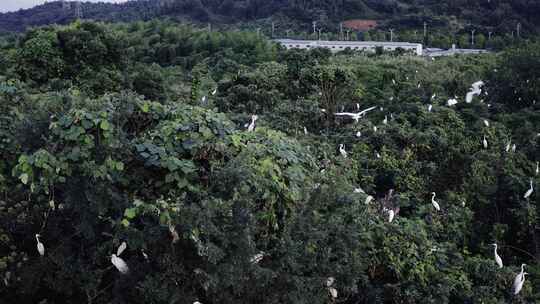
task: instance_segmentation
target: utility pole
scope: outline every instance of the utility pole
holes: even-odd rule
[[[312,22],[313,34],[316,34],[316,26],[317,22],[315,21]]]
[[[340,40],[344,40],[343,33],[343,22],[340,22]]]
[[[82,6],[80,1],[76,1],[75,4],[75,15],[76,19],[82,19],[83,17]]]
[[[276,23],[272,22],[271,27],[271,37],[274,38],[275,30],[275,24]]]
[[[349,34],[350,30],[346,30],[346,40],[349,41]]]
[[[488,40],[491,40],[492,32],[488,32]]]
[[[389,32],[390,30],[390,42],[393,42],[393,35],[394,29],[390,29]]]
[[[290,29],[289,31],[288,29],[284,32],[286,32],[286,38],[289,38]]]
[[[424,33],[424,38],[428,37],[427,36],[427,22],[425,22],[423,23]]]
[[[321,30],[323,29],[319,28],[318,31],[318,40],[321,40]]]
[[[211,32],[212,31],[211,27],[211,23],[208,23],[207,28],[208,32]]]
[[[517,34],[517,37],[520,38],[521,23],[518,22],[516,30]]]
[[[471,29],[471,45],[474,46],[474,39],[475,35],[474,37],[475,32],[474,28],[472,31]]]

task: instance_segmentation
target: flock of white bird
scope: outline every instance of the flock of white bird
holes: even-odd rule
[[[127,249],[127,242],[122,242],[118,248],[116,254],[111,254],[111,262],[116,269],[122,274],[129,274],[129,268],[127,263],[119,256]],[[355,113],[349,112],[344,112],[334,113],[334,116],[349,117],[357,123],[369,112],[376,109],[376,105]],[[521,272],[516,275],[513,286],[513,292],[516,296],[521,290],[525,281],[525,277],[528,273],[523,271],[526,264],[521,264]],[[479,96],[482,92],[483,81],[477,81],[471,85],[471,89],[467,94],[465,99],[467,103],[471,103],[474,96]],[[330,296],[334,299],[338,297],[338,291],[333,285],[336,279],[330,276],[325,283]],[[254,132],[259,115],[251,115],[251,121],[244,126],[248,132]],[[37,250],[40,256],[45,256],[45,246],[40,240],[40,234],[36,234]],[[388,214],[388,221],[391,223],[394,219],[398,210],[384,207],[382,211]],[[497,251],[497,244],[492,244],[494,247],[494,257],[499,269],[503,267],[502,259]],[[264,257],[264,252],[261,252],[251,257],[250,262],[256,264],[260,262]],[[438,211],[442,210],[439,204],[435,199],[436,193],[432,192],[431,205]],[[180,239],[173,225],[169,227],[174,243]],[[530,181],[530,187],[523,196],[527,200],[534,191],[532,178]],[[339,153],[345,158],[349,157],[344,144],[339,144]],[[447,106],[455,106],[458,102],[457,97],[447,100]],[[506,145],[506,153],[511,150],[515,153],[516,147],[515,143],[511,148],[511,141]],[[374,200],[374,196],[368,195],[363,203],[368,204]],[[485,135],[482,142],[484,148],[488,149],[488,143]],[[540,163],[537,161],[535,172],[537,176],[540,172]],[[366,194],[361,188],[356,188],[353,193],[361,193]],[[381,122],[385,125],[389,122],[386,114],[384,120]],[[434,105],[428,104],[428,112],[432,111]],[[147,261],[148,255],[142,250],[142,254]],[[202,96],[202,103],[206,102],[207,96]],[[358,131],[355,136],[360,138],[362,132]],[[489,128],[489,121],[484,120],[484,124]],[[373,131],[377,133],[377,127],[373,125]],[[211,94],[214,95],[218,92],[216,88]],[[192,304],[202,304],[202,302],[196,301]],[[376,153],[376,158],[381,158],[380,154]],[[430,100],[436,99],[435,93]],[[304,126],[304,133],[308,134],[307,130]],[[392,78],[392,82],[395,86],[396,81]],[[360,110],[359,103],[356,108]],[[327,112],[323,108],[322,112]],[[382,106],[379,110],[383,111]],[[393,113],[390,117],[393,118]]]

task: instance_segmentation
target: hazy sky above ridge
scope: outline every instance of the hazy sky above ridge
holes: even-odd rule
[[[17,11],[15,10],[30,8],[37,5],[42,4],[46,2],[51,2],[53,1],[39,0],[0,0],[0,12]],[[83,0],[83,2],[119,2],[124,2],[127,0]]]

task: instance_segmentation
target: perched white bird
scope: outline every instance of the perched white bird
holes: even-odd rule
[[[127,265],[123,259],[119,257],[115,254],[112,254],[111,259],[112,264],[118,269],[118,271],[122,273],[123,274],[127,274],[129,271],[129,269]]]
[[[521,280],[522,282],[524,271],[524,266],[526,266],[526,264],[522,264],[521,267],[521,272],[517,275],[516,275],[514,282],[514,284],[512,285],[516,286]]]
[[[303,127],[304,134],[307,135],[308,135],[308,131],[306,127]]]
[[[364,193],[365,195],[365,191],[361,188],[355,188],[353,192],[356,193]]]
[[[521,290],[525,281],[525,275],[529,275],[527,274],[529,273],[525,272],[521,275],[521,279],[516,285],[515,283],[513,287],[514,295],[517,295]],[[519,277],[519,274],[518,275]]]
[[[395,79],[392,79],[392,82],[395,86],[396,82]]]
[[[205,103],[207,99],[207,96],[203,96],[201,100],[203,104],[204,103]]]
[[[377,127],[375,126],[373,126],[373,131],[376,132],[377,132]]]
[[[373,106],[357,113],[352,113],[346,112],[336,113],[333,115],[340,116],[348,116],[355,120],[357,123],[361,117],[362,118],[367,112],[368,112],[377,108],[374,106]]]
[[[336,299],[338,297],[338,293],[337,289],[336,289],[333,287],[329,287],[328,290],[332,298]]]
[[[465,207],[466,206],[466,202],[464,201],[462,201],[462,207]]]
[[[428,112],[431,112],[433,107],[431,104],[429,105],[428,106]]]
[[[483,146],[486,150],[488,147],[488,143],[486,138],[484,135],[483,140]]]
[[[390,223],[392,222],[395,216],[395,211],[391,209],[389,210],[388,211],[388,219]]]
[[[484,84],[484,82],[482,81],[478,81],[474,83],[473,83],[470,90],[467,94],[466,97],[466,101],[467,103],[471,103],[474,96],[476,96],[480,95],[482,91],[481,88]]]
[[[432,197],[431,202],[434,207],[437,211],[440,211],[440,206],[436,200],[435,201],[436,193],[434,192],[432,192]]]
[[[345,158],[347,158],[348,155],[345,149],[345,145],[344,144],[340,144],[339,147],[339,151],[341,155]]]
[[[534,189],[533,188],[533,183],[531,178],[530,183],[530,187],[526,192],[523,197],[526,199],[528,199],[531,195],[532,194]]]
[[[516,144],[513,144],[512,147],[512,152],[515,152],[516,150]]]
[[[358,138],[362,136],[360,135],[362,135],[360,131],[357,131],[356,136]]]
[[[258,115],[252,115],[251,118],[251,122],[248,127],[248,132],[250,132],[254,131],[256,124],[257,118],[258,120]]]
[[[258,264],[264,257],[264,252],[259,252],[261,253],[256,254],[250,258],[250,263],[254,264]]]
[[[371,195],[368,195],[365,200],[364,203],[365,204],[367,205],[368,204],[374,199]]]
[[[388,123],[388,119],[386,114],[385,117],[382,122],[384,122],[382,123],[386,125]]]
[[[358,103],[356,103],[356,107],[359,112],[360,110],[360,104]]]
[[[417,88],[421,88],[421,83],[418,83]]]
[[[331,287],[334,283],[335,282],[335,278],[333,277],[328,277],[326,281],[326,285],[327,287]]]
[[[494,257],[496,262],[499,267],[499,268],[503,268],[503,263],[501,258],[497,252],[498,245],[495,243],[490,245],[494,246]]]
[[[196,301],[192,304],[203,304],[201,302],[197,301]]]
[[[148,256],[142,248],[141,251],[141,252],[146,261],[148,261],[149,257]]]
[[[431,96],[431,100],[435,99],[436,98],[436,94],[434,94]]]
[[[505,151],[508,152],[510,151],[511,143],[512,142],[508,142],[506,146]]]
[[[376,156],[378,159],[381,158],[381,155],[377,152],[376,151]]]
[[[485,126],[488,127],[490,126],[489,121],[484,119],[483,121]]]
[[[118,247],[116,255],[119,256],[124,252],[127,247],[127,243],[126,242],[122,242],[120,246]]]
[[[450,98],[447,102],[447,105],[450,106],[456,105],[458,103],[457,99],[453,98],[451,100]]]
[[[217,93],[217,88],[213,90],[211,94],[214,95]]]
[[[535,175],[538,175],[540,172],[540,163],[538,160],[536,163]]]
[[[35,236],[37,243],[37,249],[40,256],[44,256],[45,252],[45,248],[43,243],[39,240],[40,236],[40,234],[36,234]]]

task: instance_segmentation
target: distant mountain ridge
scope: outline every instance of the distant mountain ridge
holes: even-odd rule
[[[313,0],[136,0],[117,4],[64,1],[49,2],[30,9],[0,14],[0,31],[24,31],[27,27],[51,24],[66,24],[77,18],[80,13],[85,18],[101,21],[126,22],[162,17],[199,22],[226,23],[253,22],[262,19],[284,17],[304,26],[314,20],[329,28],[343,20],[352,19],[374,19],[381,20],[380,24],[385,27],[408,28],[421,26],[425,20],[435,27],[446,27],[456,32],[468,25],[483,29],[508,32],[516,30],[519,22],[521,31],[537,33],[540,26],[540,0],[462,0],[446,1],[424,0],[339,0],[333,1]]]

